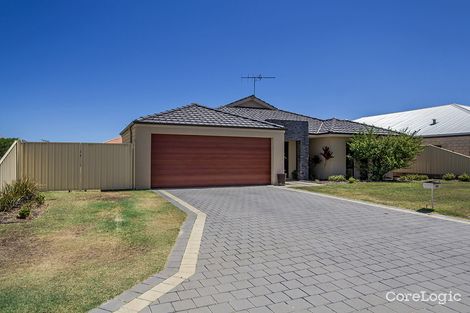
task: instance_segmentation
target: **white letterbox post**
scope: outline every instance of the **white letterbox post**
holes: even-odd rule
[[[440,186],[440,182],[431,180],[429,180],[424,182],[423,183],[423,188],[426,189],[431,189],[431,200],[432,208],[434,211],[434,189],[439,188]]]

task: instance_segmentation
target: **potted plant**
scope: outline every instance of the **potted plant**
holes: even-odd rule
[[[325,160],[324,167],[326,167],[326,165],[327,161],[335,157],[333,153],[328,146],[324,146],[323,148],[322,146],[322,152],[320,154]]]

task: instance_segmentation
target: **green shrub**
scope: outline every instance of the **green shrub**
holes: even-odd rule
[[[447,173],[443,175],[442,178],[442,179],[447,181],[454,180],[456,179],[456,175],[453,173]]]
[[[291,174],[293,180],[298,180],[298,170],[293,170]]]
[[[45,202],[45,196],[42,194],[38,194],[35,200],[36,204],[39,206],[44,204]]]
[[[430,178],[426,175],[416,175],[416,178],[413,180],[422,181],[427,180]]]
[[[22,208],[18,211],[17,218],[22,219],[24,219],[28,217],[31,213],[33,208],[32,203],[33,202],[29,202],[27,203],[21,207]]]
[[[0,211],[9,211],[15,208],[20,207],[26,203],[31,202],[38,206],[44,204],[44,197],[39,192],[37,184],[32,181],[28,179],[21,179],[16,181],[11,184],[6,184],[0,192]]]
[[[399,177],[398,180],[401,181],[411,181],[412,179],[411,180],[410,175],[403,175]]]
[[[420,181],[427,180],[430,178],[426,175],[416,174],[406,174],[408,175],[404,175],[399,178],[400,181]]]
[[[17,207],[21,204],[19,200],[19,198],[15,191],[13,187],[13,185],[6,184],[0,193],[0,212],[2,212],[9,211],[16,207]]]
[[[422,150],[422,138],[415,136],[415,133],[410,133],[405,131],[391,135],[384,136],[375,132],[371,127],[368,132],[355,135],[349,140],[349,155],[359,164],[361,164],[361,172],[363,177],[367,176],[367,180],[379,181],[383,180],[385,174],[394,170],[408,167]]]
[[[348,183],[352,183],[350,184],[355,183],[358,181],[354,178],[354,177],[350,177],[348,180]]]
[[[464,174],[458,176],[458,180],[464,182],[470,182],[470,175],[466,173],[462,173]]]
[[[338,182],[345,182],[346,180],[346,178],[342,175],[331,175],[333,176],[329,176],[328,179],[329,181]]]

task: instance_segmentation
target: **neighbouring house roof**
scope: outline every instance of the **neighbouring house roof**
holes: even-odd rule
[[[439,106],[426,108],[401,112],[370,116],[360,118],[355,121],[381,127],[390,128],[399,131],[406,129],[420,136],[427,137],[462,135],[470,134],[470,107],[458,104],[450,104]]]
[[[335,118],[324,120],[279,109],[254,96],[249,96],[218,108],[219,110],[251,118],[262,121],[273,120],[281,120],[308,121],[309,134],[314,135],[337,134],[355,134],[367,131],[371,129],[380,134],[387,134],[394,133],[389,130],[370,126],[359,123],[353,121],[337,119]],[[257,104],[261,102],[265,104],[264,108],[258,107],[252,104],[253,102]]]
[[[284,127],[279,125],[263,121],[256,120],[248,117],[239,116],[228,112],[224,112],[219,110],[210,108],[197,104],[191,104],[186,106],[181,107],[160,113],[144,116],[133,121],[133,123],[144,124],[180,125],[195,126],[210,126],[221,127],[244,128],[269,129],[284,129]]]
[[[118,144],[122,143],[122,137],[120,136],[115,138],[114,138],[107,141],[104,143],[111,144]]]

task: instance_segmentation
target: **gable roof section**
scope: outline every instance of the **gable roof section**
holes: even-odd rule
[[[283,129],[283,127],[275,124],[240,116],[210,108],[197,104],[191,104],[186,106],[181,107],[160,113],[144,116],[134,121],[133,123],[144,124],[180,125],[195,126],[229,127],[236,128],[248,128],[271,129]]]
[[[470,134],[470,107],[458,104],[450,104],[439,106],[394,113],[385,114],[373,116],[363,117],[355,121],[381,127],[387,127],[399,131],[405,129],[413,132],[417,132],[417,135],[427,137],[461,135]],[[436,124],[432,125],[435,118]]]
[[[277,108],[274,106],[263,100],[259,98],[254,95],[251,95],[244,98],[235,101],[228,104],[224,105],[224,107],[242,107],[260,109],[276,110]]]

